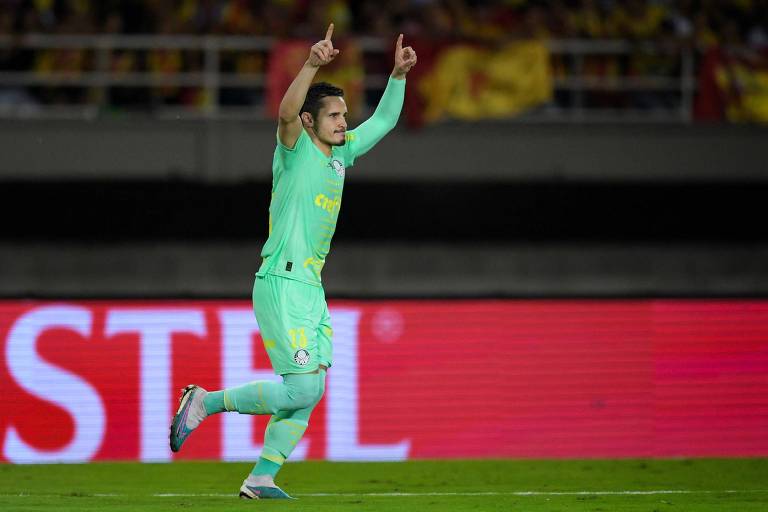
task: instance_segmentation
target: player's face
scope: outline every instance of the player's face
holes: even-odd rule
[[[318,117],[315,123],[315,132],[319,140],[332,146],[340,146],[345,144],[345,133],[347,129],[347,120],[346,122],[347,110],[346,103],[342,97],[330,96],[322,99],[323,105],[318,113]]]

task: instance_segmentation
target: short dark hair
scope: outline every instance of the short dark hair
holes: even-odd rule
[[[319,111],[322,106],[322,99],[326,97],[333,96],[341,97],[345,94],[342,89],[326,82],[319,82],[311,85],[308,90],[304,103],[301,108],[300,113],[307,112],[311,114],[313,119],[317,119]]]

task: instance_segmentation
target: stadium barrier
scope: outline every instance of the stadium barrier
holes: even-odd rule
[[[0,34],[0,50],[51,51],[64,56],[57,60],[88,62],[79,69],[60,69],[4,70],[0,75],[0,87],[15,92],[12,101],[0,101],[0,118],[23,119],[94,119],[110,115],[108,89],[116,87],[135,90],[145,88],[198,88],[202,93],[198,105],[176,106],[152,105],[153,116],[162,119],[194,118],[213,119],[237,119],[272,118],[262,101],[250,106],[233,107],[222,104],[221,93],[224,89],[240,91],[265,90],[268,86],[268,73],[261,69],[238,73],[223,70],[227,54],[247,53],[265,61],[281,40],[266,36],[234,36],[81,34],[77,35],[30,33],[19,36]],[[651,41],[636,41],[617,39],[554,39],[545,43],[552,62],[554,88],[569,98],[563,105],[554,105],[525,117],[525,121],[561,122],[656,123],[689,124],[693,118],[693,99],[697,87],[694,50],[688,45],[666,45]],[[122,70],[118,54],[153,51],[178,53],[178,62],[182,62],[181,51],[197,64],[190,69],[147,69],[137,63]],[[35,87],[80,88],[90,91],[84,104],[30,104],[24,90]],[[675,62],[664,70],[613,72],[606,59],[630,59],[634,56],[646,60],[660,58]],[[589,106],[588,96],[595,93],[605,95],[620,93],[640,95],[647,104],[650,98],[663,97],[663,101],[654,100],[648,105],[619,104],[612,106]],[[391,43],[379,37],[360,36],[346,43],[356,45],[361,53],[375,59],[391,51]],[[380,72],[363,73],[361,87],[369,94],[384,88],[388,76]],[[426,68],[431,52],[427,47],[443,45],[439,41],[418,40],[413,44],[420,50],[420,69]],[[491,79],[478,81],[475,76],[471,86],[476,89],[480,82],[505,82],[503,69]],[[368,115],[376,105],[366,105],[364,114]],[[508,94],[515,95],[514,83]]]
[[[327,391],[292,459],[365,460],[401,460],[415,458],[510,457],[768,456],[768,300],[392,300],[388,301],[330,301],[334,331],[334,364],[329,373]],[[0,301],[0,338],[3,347],[0,380],[5,405],[0,420],[0,458],[13,463],[78,462],[97,460],[168,461],[182,459],[254,460],[267,418],[225,414],[207,420],[176,456],[167,447],[168,422],[175,408],[178,389],[192,381],[212,390],[275,377],[270,369],[250,306],[246,301],[102,301],[70,302]]]

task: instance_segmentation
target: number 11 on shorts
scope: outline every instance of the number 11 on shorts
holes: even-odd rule
[[[306,348],[308,343],[304,328],[300,328],[296,329],[289,329],[288,331],[291,341],[291,346],[293,349],[302,348]]]

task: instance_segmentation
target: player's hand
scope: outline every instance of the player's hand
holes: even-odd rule
[[[328,28],[324,39],[314,44],[311,49],[308,61],[309,65],[315,67],[319,67],[330,63],[339,53],[339,49],[334,49],[331,41],[331,37],[334,29],[334,25],[332,22]]]
[[[392,74],[393,78],[403,79],[405,76],[417,62],[417,56],[414,50],[410,46],[403,48],[402,44],[403,42],[403,34],[400,34],[396,42],[395,57],[395,65]]]

